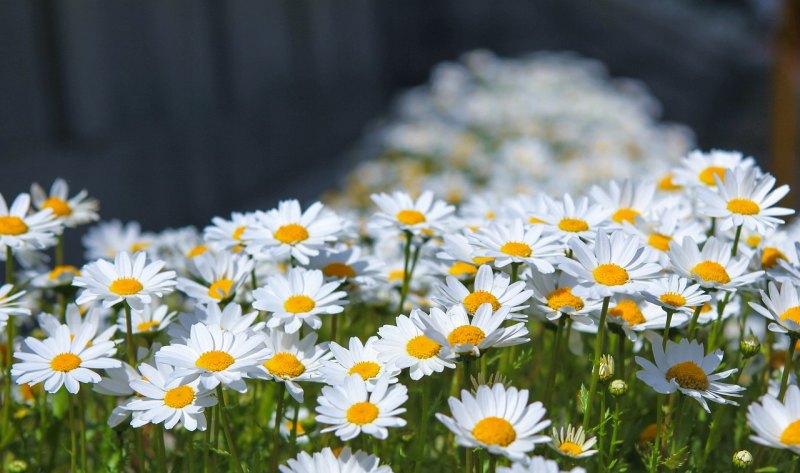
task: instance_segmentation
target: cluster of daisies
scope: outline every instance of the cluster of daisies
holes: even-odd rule
[[[366,136],[353,158],[357,163],[342,191],[328,199],[340,208],[361,208],[369,212],[370,194],[398,188],[417,195],[427,188],[451,204],[462,203],[477,188],[486,189],[497,195],[510,196],[536,187],[550,193],[579,191],[587,185],[603,180],[630,177],[664,170],[688,152],[693,142],[692,134],[684,127],[659,122],[660,105],[639,82],[610,78],[602,64],[570,54],[542,53],[515,59],[498,58],[487,51],[478,50],[465,54],[460,60],[436,65],[428,84],[413,89],[399,96],[393,114]]]

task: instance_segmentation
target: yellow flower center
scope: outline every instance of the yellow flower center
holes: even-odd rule
[[[658,250],[663,251],[668,251],[670,242],[672,241],[672,237],[665,235],[657,233],[652,233],[648,238],[648,244],[652,247]]]
[[[564,287],[562,288],[558,288],[548,294],[547,299],[547,303],[548,307],[556,311],[558,311],[565,307],[570,307],[575,310],[579,310],[583,309],[584,305],[583,299],[572,294],[571,288]]]
[[[240,226],[236,228],[232,234],[232,238],[237,241],[243,241],[243,240],[242,236],[245,231],[247,227],[245,226]]]
[[[800,445],[800,420],[795,420],[786,427],[783,431],[780,438],[781,443],[786,445],[795,446]]]
[[[404,278],[404,274],[405,274],[403,270],[394,270],[389,273],[388,277],[389,281],[402,281]]]
[[[450,268],[448,273],[453,276],[472,275],[477,273],[477,268],[473,265],[468,263],[462,262],[455,262]]]
[[[74,354],[70,353],[62,353],[52,358],[50,364],[52,370],[60,372],[69,372],[79,367],[82,361],[81,358]]]
[[[614,307],[608,310],[610,314],[623,320],[629,324],[627,325],[634,326],[646,322],[646,320],[638,304],[631,300],[622,300]]]
[[[678,185],[673,182],[673,177],[671,174],[667,174],[667,175],[660,179],[657,185],[658,189],[662,191],[675,191],[680,190],[683,186]]]
[[[348,421],[353,424],[359,425],[363,425],[371,423],[378,417],[379,413],[377,406],[369,402],[360,402],[355,404],[354,404],[347,410],[346,415]]]
[[[686,304],[686,299],[680,294],[669,292],[663,294],[659,297],[660,301],[666,304],[676,307],[680,307]]]
[[[304,295],[295,295],[288,298],[284,303],[284,308],[287,312],[294,313],[305,313],[310,311],[314,309],[316,305],[315,301],[309,297]]]
[[[565,441],[559,445],[559,450],[564,453],[573,457],[583,453],[582,447],[573,442]]]
[[[719,177],[721,182],[725,182],[724,181],[725,168],[718,166],[710,166],[705,169],[699,173],[698,177],[700,181],[709,186],[716,186],[715,176]]]
[[[753,236],[749,236],[746,240],[747,245],[754,248],[758,247],[761,241],[761,237],[758,235],[751,235]]]
[[[730,282],[730,277],[724,267],[718,263],[713,261],[705,261],[695,265],[690,272],[704,281],[709,281],[721,284],[726,284]]]
[[[481,265],[493,262],[495,261],[495,257],[475,257],[474,259],[473,257],[473,262],[477,265]]]
[[[0,235],[18,235],[26,233],[28,231],[28,227],[26,223],[20,218],[15,216],[0,216]]]
[[[589,230],[589,226],[587,222],[583,220],[579,219],[569,218],[565,218],[560,221],[558,225],[559,229],[566,232],[571,232],[575,233]]]
[[[140,251],[147,249],[150,245],[150,243],[146,241],[140,241],[142,242],[137,242],[131,245],[130,248],[130,252],[134,253]]]
[[[532,254],[532,250],[530,246],[525,243],[519,242],[506,242],[500,249],[501,253],[507,254],[511,256],[524,257],[522,258],[528,257]]]
[[[354,364],[348,372],[348,376],[349,375],[357,374],[361,376],[364,381],[366,381],[377,376],[380,370],[380,365],[374,362],[368,361],[362,361]]]
[[[351,266],[341,262],[332,262],[325,266],[322,270],[323,274],[328,277],[343,278],[354,278],[356,274],[355,270]]]
[[[421,212],[414,210],[402,210],[397,213],[396,217],[399,222],[405,225],[414,225],[426,222],[426,218]]]
[[[626,222],[633,223],[635,222],[635,218],[641,214],[636,209],[628,208],[621,208],[613,214],[612,218],[615,222],[620,223]]]
[[[229,296],[234,282],[233,280],[225,278],[221,278],[210,285],[208,292],[209,297],[214,299],[221,300]]]
[[[472,430],[473,438],[486,445],[498,445],[502,447],[506,447],[516,440],[516,433],[511,423],[504,419],[497,417],[486,417],[477,423]]]
[[[704,390],[709,387],[709,380],[702,368],[692,361],[685,361],[672,366],[667,372],[665,377],[667,381],[675,380],[679,386],[685,389]]]
[[[204,352],[196,361],[195,366],[209,371],[218,372],[226,369],[236,361],[231,355],[226,352],[217,350]]]
[[[749,199],[739,198],[729,200],[726,207],[726,209],[733,213],[744,215],[754,215],[760,213],[760,208],[758,204],[752,200]]]
[[[199,245],[194,247],[187,253],[187,258],[191,258],[190,259],[203,254],[204,253],[209,249],[206,245]]]
[[[499,310],[501,305],[497,298],[492,293],[485,291],[476,291],[464,297],[463,304],[469,313],[474,314],[482,304],[488,303],[491,304],[493,312]]]
[[[282,243],[289,245],[294,245],[303,241],[309,238],[309,234],[306,228],[301,225],[292,223],[292,224],[283,225],[276,230],[274,234],[274,238]]]
[[[43,202],[42,208],[50,208],[54,216],[60,217],[64,217],[68,216],[72,213],[72,209],[67,202],[59,198],[55,197],[49,197]]]
[[[406,352],[411,356],[418,359],[428,359],[437,355],[442,347],[431,339],[423,335],[419,335],[409,340],[406,346]]]
[[[71,273],[74,275],[79,275],[80,271],[76,267],[69,265],[61,265],[56,267],[49,273],[48,278],[51,280],[55,280],[64,274]]]
[[[159,323],[161,322],[152,320],[150,321],[142,322],[137,325],[137,330],[141,332],[145,332],[149,331],[154,328],[156,328],[161,324]]]
[[[543,220],[533,216],[529,218],[529,224],[540,224],[547,223]]]
[[[112,282],[109,288],[110,291],[118,295],[123,296],[131,295],[139,293],[143,289],[143,285],[135,278],[121,278]]]
[[[273,376],[290,379],[298,377],[304,373],[306,369],[296,356],[290,353],[283,352],[276,354],[270,359],[263,364],[263,365]]]
[[[786,255],[777,248],[771,247],[765,247],[762,252],[761,265],[763,269],[771,268],[777,265],[780,259],[787,260]]]
[[[594,279],[599,283],[606,286],[617,286],[625,284],[629,279],[628,272],[623,268],[618,265],[611,263],[598,265],[592,272]]]
[[[447,339],[450,344],[454,346],[459,345],[470,345],[477,346],[486,336],[484,332],[478,327],[470,325],[463,325],[453,330],[448,336]]]
[[[164,404],[169,407],[175,409],[180,409],[192,403],[195,396],[195,390],[188,386],[181,386],[168,390],[165,394],[164,399]]]
[[[787,319],[799,324],[800,324],[800,306],[796,306],[788,309],[782,314],[781,313],[780,319],[783,321],[787,320]]]

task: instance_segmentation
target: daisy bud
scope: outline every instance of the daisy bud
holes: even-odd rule
[[[600,381],[604,383],[609,381],[613,378],[614,374],[614,361],[612,355],[604,355],[600,358],[599,367],[599,377]]]
[[[627,391],[628,386],[626,382],[620,379],[616,379],[610,383],[608,390],[613,396],[618,397],[624,395]]]
[[[759,353],[761,346],[760,342],[756,336],[750,335],[740,340],[739,344],[741,353],[743,358],[747,359]]]
[[[743,470],[749,468],[753,462],[753,456],[748,450],[742,450],[735,453],[732,460],[734,465],[739,469]]]

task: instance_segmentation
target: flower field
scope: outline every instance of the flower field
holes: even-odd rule
[[[734,151],[695,151],[686,129],[657,122],[657,103],[635,82],[610,80],[596,63],[568,56],[546,55],[511,61],[478,52],[437,68],[429,85],[402,96],[391,119],[371,132],[361,151],[375,158],[359,163],[342,188],[307,206],[287,198],[274,208],[215,217],[206,227],[144,232],[136,222],[99,221],[99,203],[85,191],[74,193],[62,179],[14,197],[0,196],[0,238],[6,270],[0,298],[2,408],[0,412],[0,472],[269,472],[296,473],[423,472],[510,473],[796,471],[800,450],[800,389],[797,385],[795,353],[800,333],[800,227],[785,220],[795,212],[780,203],[789,191],[752,159]],[[65,254],[63,242],[87,224],[83,255]]]

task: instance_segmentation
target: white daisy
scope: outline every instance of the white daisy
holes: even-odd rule
[[[642,294],[645,299],[649,302],[661,306],[666,310],[679,311],[689,314],[694,312],[695,307],[702,305],[709,301],[711,297],[701,289],[700,284],[692,284],[691,280],[673,274],[668,277],[651,281],[646,285]]]
[[[592,324],[591,314],[598,312],[601,308],[602,300],[577,296],[573,293],[573,289],[578,283],[576,278],[563,272],[557,275],[548,275],[534,274],[532,278],[534,307],[537,311],[541,313],[551,321],[559,319],[562,315],[566,315],[578,322],[584,324]]]
[[[429,315],[418,309],[414,312],[421,322],[424,334],[438,344],[457,354],[479,356],[490,348],[508,347],[529,342],[528,331],[524,323],[517,323],[508,327],[501,327],[507,318],[508,308],[502,308],[493,312],[490,305],[484,303],[477,311],[474,317],[470,318],[463,306],[459,305],[451,307],[446,313],[437,308],[431,308]]]
[[[375,343],[374,347],[381,361],[391,364],[400,369],[408,368],[411,379],[415,381],[435,373],[443,372],[445,368],[455,368],[454,355],[430,338],[425,336],[420,326],[414,321],[419,319],[417,313],[412,313],[411,318],[400,314],[396,319],[395,325],[384,325],[378,329],[379,340]]]
[[[280,329],[271,329],[269,333],[266,342],[268,353],[264,361],[252,369],[250,373],[252,377],[271,380],[284,383],[291,396],[298,402],[303,402],[304,391],[299,382],[323,382],[323,378],[321,373],[322,361],[330,359],[332,355],[327,348],[327,344],[316,345],[317,333],[313,331],[301,340],[299,336],[299,332],[287,333]]]
[[[229,250],[235,252],[242,251],[246,242],[244,235],[245,231],[250,228],[255,224],[255,216],[251,213],[246,213],[232,212],[230,220],[217,217],[212,218],[212,225],[207,226],[204,230],[203,235],[204,240],[213,246],[220,250]]]
[[[379,353],[375,347],[378,337],[370,337],[365,344],[357,337],[351,337],[348,350],[335,342],[330,343],[329,348],[333,356],[332,360],[323,360],[321,372],[326,384],[333,385],[343,384],[345,378],[354,374],[360,375],[367,383],[368,389],[372,392],[379,378],[388,377],[388,383],[396,383],[399,370],[392,365],[388,365],[379,357]]]
[[[322,250],[319,255],[310,258],[308,268],[321,270],[327,281],[349,281],[363,287],[370,287],[375,285],[380,274],[382,264],[378,259],[363,255],[360,248],[356,246]]]
[[[69,188],[67,182],[61,178],[57,178],[53,183],[48,194],[37,182],[31,186],[31,194],[34,206],[39,210],[50,209],[55,217],[63,221],[66,226],[71,228],[94,221],[99,219],[98,211],[99,205],[96,199],[89,198],[87,190],[82,190],[72,198],[69,197]]]
[[[605,208],[596,204],[590,205],[588,197],[580,197],[575,202],[569,194],[564,194],[563,201],[555,201],[551,199],[543,199],[547,210],[540,218],[545,222],[544,226],[554,234],[561,241],[565,243],[575,237],[581,238],[585,240],[593,240],[596,233],[601,224],[609,218],[614,211],[614,208]]]
[[[5,284],[0,287],[0,330],[4,328],[11,316],[28,316],[31,314],[31,310],[23,306],[24,302],[20,298],[25,295],[25,291],[22,291],[11,293],[14,288],[13,284]]]
[[[124,225],[119,220],[113,220],[109,222],[102,222],[89,228],[88,232],[82,237],[82,242],[86,250],[85,255],[86,260],[107,259],[114,259],[118,253],[123,252],[133,253],[148,250],[154,241],[154,235],[142,233],[140,225],[136,222],[130,222]]]
[[[189,267],[191,273],[196,276],[195,280],[183,277],[179,277],[177,281],[177,288],[191,297],[202,303],[216,303],[222,300],[227,300],[235,296],[241,285],[245,283],[253,268],[253,262],[248,256],[224,252],[218,253],[205,253],[193,259]]]
[[[105,307],[111,307],[124,301],[134,310],[143,310],[144,306],[152,301],[154,296],[160,297],[171,292],[176,284],[174,271],[161,271],[164,265],[164,261],[157,261],[147,264],[146,259],[146,254],[142,252],[130,255],[126,252],[120,252],[115,258],[113,264],[108,261],[100,259],[84,266],[80,275],[74,278],[73,285],[83,288],[76,302],[79,306],[99,299]]]
[[[144,378],[131,381],[130,386],[140,397],[126,405],[126,409],[136,413],[131,423],[132,427],[140,427],[147,424],[164,424],[165,429],[172,429],[179,423],[188,431],[200,430],[205,432],[206,426],[205,408],[217,405],[217,400],[213,395],[211,389],[201,387],[198,379],[188,383],[181,379],[173,377],[173,370],[171,366],[158,363],[156,368],[145,363],[138,366]]]
[[[683,277],[696,280],[704,288],[730,290],[737,287],[750,284],[759,279],[764,274],[763,270],[748,273],[749,259],[743,256],[731,257],[731,245],[713,237],[709,238],[705,243],[701,252],[693,240],[687,237],[680,244],[674,241],[670,243],[670,258],[675,272]]]
[[[547,428],[551,422],[543,419],[546,411],[541,402],[528,404],[529,392],[511,387],[507,389],[500,383],[491,387],[486,385],[479,386],[475,395],[465,390],[461,390],[461,400],[450,396],[449,405],[453,419],[437,412],[436,418],[455,434],[457,443],[468,448],[483,447],[491,454],[500,455],[516,461],[524,459],[526,454],[534,449],[536,444],[549,442],[551,437],[536,434]]]
[[[696,400],[706,411],[710,412],[706,399],[717,403],[739,405],[735,402],[722,396],[742,397],[740,393],[746,389],[734,384],[718,382],[739,370],[735,368],[712,375],[722,361],[723,351],[719,349],[705,356],[704,344],[683,339],[678,343],[667,341],[666,352],[662,349],[662,337],[652,336],[651,342],[655,364],[639,356],[634,359],[643,369],[636,373],[637,377],[661,394],[669,394],[678,391]]]
[[[434,296],[433,301],[446,308],[456,305],[463,305],[469,314],[475,314],[480,306],[484,304],[489,304],[494,312],[504,307],[509,309],[509,319],[524,320],[528,317],[521,313],[529,305],[524,305],[530,298],[534,291],[526,289],[525,281],[520,281],[510,284],[510,277],[503,273],[494,274],[490,265],[481,265],[475,278],[473,290],[471,291],[455,277],[449,276],[446,279],[447,284],[437,283],[439,296]]]
[[[252,307],[272,314],[267,323],[271,329],[283,325],[286,331],[290,333],[297,332],[304,323],[314,330],[318,330],[322,324],[319,314],[337,314],[343,311],[345,292],[336,290],[340,284],[336,282],[324,283],[323,272],[318,270],[308,270],[301,268],[291,268],[287,275],[275,275],[268,278],[265,287],[259,288],[253,291],[254,302]]]
[[[46,209],[35,212],[29,214],[30,204],[30,195],[23,193],[16,197],[10,208],[0,193],[0,246],[6,246],[16,249],[23,249],[27,248],[42,249],[54,244],[56,234],[61,232],[62,223],[57,219],[50,209]]]
[[[371,220],[378,228],[391,228],[402,231],[408,231],[415,235],[423,234],[427,236],[445,233],[449,224],[448,220],[455,208],[440,200],[434,200],[434,194],[430,191],[423,192],[416,201],[404,192],[397,191],[390,195],[385,193],[371,195],[372,201],[378,206],[380,211],[373,215]]]
[[[621,293],[632,293],[641,290],[643,281],[655,277],[662,267],[654,262],[654,255],[649,249],[641,245],[637,236],[618,231],[609,234],[604,231],[598,231],[593,249],[578,238],[571,239],[569,246],[576,259],[562,258],[558,268],[578,279],[579,283],[573,291],[576,295],[597,298],[602,298]]]
[[[85,316],[82,315],[80,309],[74,304],[68,304],[64,315],[65,324],[69,330],[71,339],[73,339],[80,333],[86,331],[89,338],[88,345],[92,345],[111,340],[116,331],[116,326],[107,326],[105,310],[99,307],[90,307]],[[47,337],[53,337],[62,325],[58,317],[48,313],[40,313],[37,317],[40,327]]]
[[[641,300],[618,296],[609,306],[607,322],[611,325],[619,325],[631,341],[638,341],[637,332],[644,332],[650,330],[663,330],[666,326],[667,314],[661,307]],[[673,315],[671,322],[671,327],[677,327],[687,322],[690,318],[685,313],[679,312]]]
[[[215,303],[196,305],[192,314],[183,313],[178,316],[178,323],[170,325],[168,331],[169,336],[179,341],[186,341],[190,336],[191,327],[195,324],[200,323],[207,325],[215,325],[226,331],[236,334],[245,333],[252,335],[262,330],[265,325],[264,321],[253,324],[258,316],[258,311],[253,311],[243,315],[242,307],[238,303],[230,302],[222,309]]]
[[[404,427],[407,422],[398,416],[406,412],[406,409],[401,407],[408,399],[406,386],[399,384],[389,386],[389,378],[385,376],[380,378],[371,392],[367,389],[367,382],[358,375],[350,375],[340,385],[323,387],[321,396],[317,398],[316,418],[319,423],[332,425],[323,429],[321,433],[332,432],[343,441],[348,441],[363,433],[381,440],[388,438],[388,428]]]
[[[58,265],[51,270],[40,273],[31,280],[32,285],[39,288],[50,288],[63,287],[72,285],[73,280],[75,276],[80,275],[80,271],[77,267],[69,265]]]
[[[155,334],[167,328],[172,322],[176,315],[176,311],[170,311],[168,306],[155,303],[145,305],[141,311],[135,310],[131,311],[131,325],[132,333],[146,333]],[[122,331],[126,331],[126,316],[122,310],[117,318],[117,327]]]
[[[543,227],[538,225],[525,225],[520,219],[514,219],[509,225],[499,222],[494,222],[488,227],[480,229],[468,237],[473,244],[479,248],[476,253],[479,257],[486,257],[495,258],[493,264],[498,268],[506,266],[512,263],[526,263],[541,273],[552,273],[554,269],[552,262],[555,258],[563,253],[562,247],[558,242],[558,235],[543,235]]]
[[[706,237],[704,225],[694,217],[693,213],[687,211],[685,216],[675,208],[669,208],[662,211],[654,211],[652,218],[646,221],[638,221],[636,226],[627,224],[623,227],[630,233],[639,234],[643,242],[658,254],[660,264],[666,267],[669,263],[670,242],[675,241],[679,242],[688,237],[699,243],[705,242]]]
[[[393,473],[390,466],[380,466],[380,459],[361,451],[353,452],[346,446],[337,456],[330,448],[326,447],[320,452],[312,454],[303,451],[294,459],[288,460],[286,464],[280,466],[281,473]]]
[[[246,392],[247,388],[243,379],[249,369],[264,361],[269,352],[264,343],[264,337],[243,332],[236,334],[226,331],[215,325],[209,326],[199,323],[192,326],[189,339],[183,344],[175,343],[161,348],[155,356],[157,362],[171,365],[176,368],[172,376],[185,378],[184,382],[188,383],[200,377],[200,386],[205,389],[213,389],[221,383],[239,392]]]
[[[614,222],[620,225],[624,223],[634,223],[638,217],[648,214],[651,210],[656,188],[655,183],[648,180],[637,182],[631,179],[626,179],[621,182],[610,181],[607,189],[597,186],[591,186],[590,195],[602,208],[612,210],[610,217]]]
[[[790,385],[786,391],[784,401],[779,401],[775,396],[767,394],[759,401],[754,402],[748,406],[747,420],[754,433],[750,438],[754,442],[767,447],[779,449],[787,449],[796,455],[800,455],[800,388],[796,385]]]
[[[279,434],[286,440],[290,440],[293,432],[295,435],[295,440],[299,446],[309,442],[309,436],[305,426],[315,420],[309,410],[304,407],[299,407],[296,430],[293,419],[294,413],[291,409],[284,409],[284,417],[279,425]],[[268,425],[274,425],[277,412],[273,411],[270,421]],[[286,416],[293,417],[288,419]]]
[[[563,455],[575,458],[583,458],[591,456],[597,453],[596,449],[590,449],[597,443],[597,438],[593,437],[587,438],[582,426],[576,428],[570,425],[561,429],[553,428],[552,432],[553,438],[551,446],[558,452]]]
[[[280,201],[278,207],[265,212],[256,212],[252,225],[247,228],[242,236],[246,241],[247,252],[254,255],[268,254],[272,259],[285,259],[291,257],[297,260],[301,265],[309,264],[309,257],[316,256],[325,245],[336,240],[343,227],[342,221],[331,211],[318,202],[314,203],[303,212],[297,200]]]
[[[65,325],[61,325],[53,336],[42,341],[32,337],[26,338],[21,351],[14,352],[14,357],[23,361],[13,364],[11,373],[17,384],[27,384],[31,386],[44,382],[44,389],[50,393],[56,393],[64,384],[68,392],[74,394],[79,391],[80,383],[98,383],[102,377],[92,370],[121,367],[121,362],[112,358],[116,350],[113,341],[106,341],[87,346],[91,338],[91,331],[87,329],[82,330],[71,340],[69,328]]]
[[[443,243],[436,256],[447,264],[447,269],[442,273],[461,279],[465,279],[474,277],[478,270],[479,265],[493,262],[495,258],[487,257],[477,257],[477,249],[471,244],[466,236],[458,233],[443,236]]]
[[[798,295],[797,287],[792,283],[787,281],[779,286],[774,282],[770,281],[768,287],[768,292],[761,290],[759,291],[763,305],[752,302],[748,303],[754,310],[766,318],[770,321],[768,328],[773,332],[784,333],[791,332],[796,334],[800,332],[800,299]]]
[[[738,152],[715,150],[705,153],[697,150],[691,152],[687,157],[683,159],[680,167],[674,171],[674,180],[676,184],[693,187],[700,187],[704,186],[713,187],[717,185],[716,178],[724,179],[726,169],[733,169],[738,167],[749,168],[755,165],[755,161],[751,158],[745,158]]]
[[[511,465],[511,467],[497,467],[497,473],[586,473],[586,469],[579,467],[575,467],[568,471],[563,472],[555,461],[538,456],[539,457],[531,457],[526,459],[521,462],[516,462]]]

